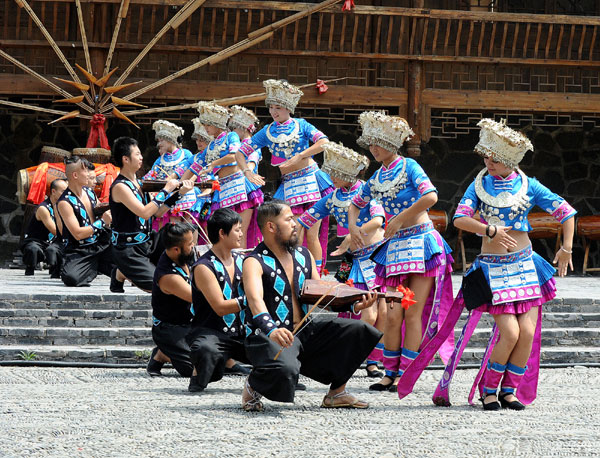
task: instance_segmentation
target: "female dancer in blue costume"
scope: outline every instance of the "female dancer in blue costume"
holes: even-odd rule
[[[522,134],[506,126],[504,120],[500,123],[485,118],[478,124],[482,129],[475,151],[484,157],[485,167],[470,185],[459,204],[453,221],[457,228],[483,236],[481,254],[474,260],[450,313],[439,334],[439,338],[451,333],[465,305],[465,293],[469,287],[469,279],[475,278],[478,272],[482,274],[479,282],[487,291],[487,296],[468,305],[472,309],[434,396],[434,404],[449,406],[449,386],[458,361],[483,312],[491,313],[495,323],[480,369],[469,395],[470,403],[478,387],[484,410],[498,410],[502,407],[521,411],[536,398],[539,367],[541,335],[541,305],[553,298],[556,292],[553,274],[557,271],[532,249],[528,233],[531,228],[527,218],[529,211],[536,205],[548,212],[563,225],[563,244],[556,254],[553,262],[558,264],[558,276],[565,276],[569,265],[573,269],[571,256],[575,211],[565,200],[548,189],[535,179],[528,177],[517,167],[527,150],[534,150],[531,142]]]
[[[167,180],[171,177],[174,177],[175,170],[179,165],[192,158],[192,154],[189,150],[185,149],[180,146],[181,141],[180,139],[184,132],[182,128],[168,121],[163,120],[159,120],[153,123],[152,127],[155,132],[155,136],[159,153],[159,157],[154,163],[151,169],[143,178],[145,180]],[[153,230],[159,230],[166,222],[179,220],[178,214],[183,210],[189,210],[196,206],[199,196],[199,192],[194,189],[181,198],[173,208],[163,215],[153,220]]]
[[[344,253],[349,245],[348,228],[348,209],[354,196],[360,193],[364,183],[356,177],[369,166],[369,161],[366,157],[340,144],[329,142],[324,145],[324,159],[322,170],[330,176],[336,188],[334,192],[324,197],[298,218],[301,229],[298,236],[301,237],[304,229],[310,229],[315,223],[328,216],[333,216],[337,223],[337,235],[346,239],[332,255]],[[352,281],[353,286],[365,290],[372,290],[375,286],[374,263],[368,258],[380,244],[383,239],[385,216],[383,208],[376,200],[372,200],[360,212],[357,225],[361,230],[366,246],[352,253],[353,261],[348,276],[348,281]],[[387,306],[382,298],[376,306],[365,309],[358,314],[342,311],[338,316],[344,318],[360,319],[383,331]],[[366,369],[368,377],[380,377],[384,374],[377,370],[377,362],[382,361],[383,343],[379,342],[367,359]]]
[[[252,221],[253,209],[263,202],[263,194],[259,187],[245,178],[235,159],[235,155],[241,144],[239,136],[234,132],[227,132],[227,124],[230,114],[226,108],[209,102],[198,102],[199,118],[209,135],[213,135],[214,139],[203,152],[195,155],[193,159],[185,164],[188,168],[183,172],[184,168],[177,170],[183,179],[188,179],[195,175],[202,176],[210,172],[218,177],[220,184],[220,189],[213,194],[213,203],[211,209],[213,211],[219,208],[231,208],[242,216],[242,228],[246,236],[243,241],[243,248],[255,246],[256,240],[247,240],[248,229]]]
[[[303,119],[291,117],[303,92],[296,87],[282,80],[267,80],[262,83],[267,91],[266,103],[274,122],[266,126],[253,136],[251,140],[239,149],[247,158],[254,152],[266,146],[271,152],[271,165],[279,167],[282,175],[282,183],[273,197],[286,201],[290,205],[294,215],[301,215],[317,201],[334,190],[330,177],[320,170],[312,156],[322,151],[323,145],[328,141],[326,136],[315,127]],[[307,231],[305,243],[315,259],[319,273],[326,256],[328,218],[323,223],[319,222]],[[260,182],[255,175],[252,181]]]
[[[256,130],[256,126],[258,119],[253,112],[239,105],[230,106],[231,117],[229,119],[228,126],[231,131],[236,133],[240,138],[242,145],[250,142],[252,135]],[[251,153],[246,160],[245,155],[238,150],[235,155],[236,160],[245,177],[254,184],[261,187],[264,185],[264,181],[256,181],[253,177],[258,176],[258,165],[262,157],[262,151],[259,149]],[[262,235],[256,222],[256,208],[253,208],[252,219],[247,232],[247,248],[252,248],[262,241]]]
[[[442,322],[452,302],[451,266],[452,260],[450,248],[435,229],[428,215],[428,209],[437,202],[437,191],[421,167],[413,159],[405,158],[398,153],[402,145],[413,133],[404,118],[388,116],[379,112],[363,112],[358,119],[364,132],[358,141],[359,145],[369,148],[374,158],[383,165],[365,184],[360,193],[354,197],[349,212],[349,228],[354,250],[365,247],[364,238],[357,224],[359,213],[373,198],[382,204],[387,216],[387,224],[384,235],[387,240],[374,253],[371,258],[375,263],[376,284],[394,288],[404,284],[414,292],[416,303],[406,310],[391,303],[386,316],[383,359],[385,370],[384,378],[369,388],[375,391],[396,390],[395,379],[401,376],[418,354],[419,350],[437,333],[438,323]]]

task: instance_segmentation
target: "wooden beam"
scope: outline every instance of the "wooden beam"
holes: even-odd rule
[[[488,110],[505,110],[518,111],[591,113],[600,114],[600,94],[581,94],[565,93],[506,91],[461,91],[428,89],[423,91],[422,103],[437,108],[464,108]]]

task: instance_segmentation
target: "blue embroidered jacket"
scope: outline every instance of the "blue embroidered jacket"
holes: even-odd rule
[[[419,164],[414,160],[410,158],[399,157],[387,167],[383,166],[366,182],[361,191],[353,199],[353,204],[362,209],[374,198],[382,204],[388,218],[395,216],[411,206],[421,197],[431,192],[437,192],[431,181]]]
[[[558,222],[563,223],[577,213],[569,203],[540,183],[537,179],[528,177],[524,174],[515,172],[504,178],[482,173],[471,183],[460,202],[453,219],[466,216],[471,218],[478,210],[481,223],[505,226],[512,226],[513,230],[527,232],[531,230],[527,216],[531,209],[536,205],[552,215]],[[527,188],[522,188],[524,183]]]

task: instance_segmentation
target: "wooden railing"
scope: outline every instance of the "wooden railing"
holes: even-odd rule
[[[516,63],[564,65],[596,65],[600,60],[600,17],[566,16],[498,13],[363,6],[358,5],[353,13],[343,13],[339,4],[329,9],[287,26],[272,38],[250,52],[272,55],[295,56],[345,57],[384,60],[457,61],[491,63]],[[165,35],[154,49],[159,52],[207,53],[227,47],[243,38],[250,32],[304,8],[306,4],[298,3],[209,0],[180,26]],[[135,51],[144,46],[176,11],[175,6],[162,4],[161,0],[147,0],[142,3],[132,3],[118,40],[117,50]],[[78,47],[80,41],[73,2],[64,0],[33,1],[32,5],[58,44]],[[4,5],[4,14],[0,16],[2,46],[45,46],[45,40],[26,13],[11,0],[0,0]],[[119,4],[116,0],[104,0],[87,5],[93,13],[93,20],[88,20],[88,39],[92,48],[108,49]]]

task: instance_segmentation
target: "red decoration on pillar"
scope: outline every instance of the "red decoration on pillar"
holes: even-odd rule
[[[325,93],[328,89],[328,87],[323,80],[317,79],[316,87],[320,96],[322,94]]]
[[[110,150],[108,140],[105,131],[104,126],[105,122],[105,118],[103,114],[94,114],[90,123],[91,127],[90,132],[86,146],[88,148],[98,148],[98,140],[100,143],[100,147],[105,149]]]
[[[345,0],[343,5],[342,7],[342,11],[350,11],[354,9],[355,5],[354,0]]]

